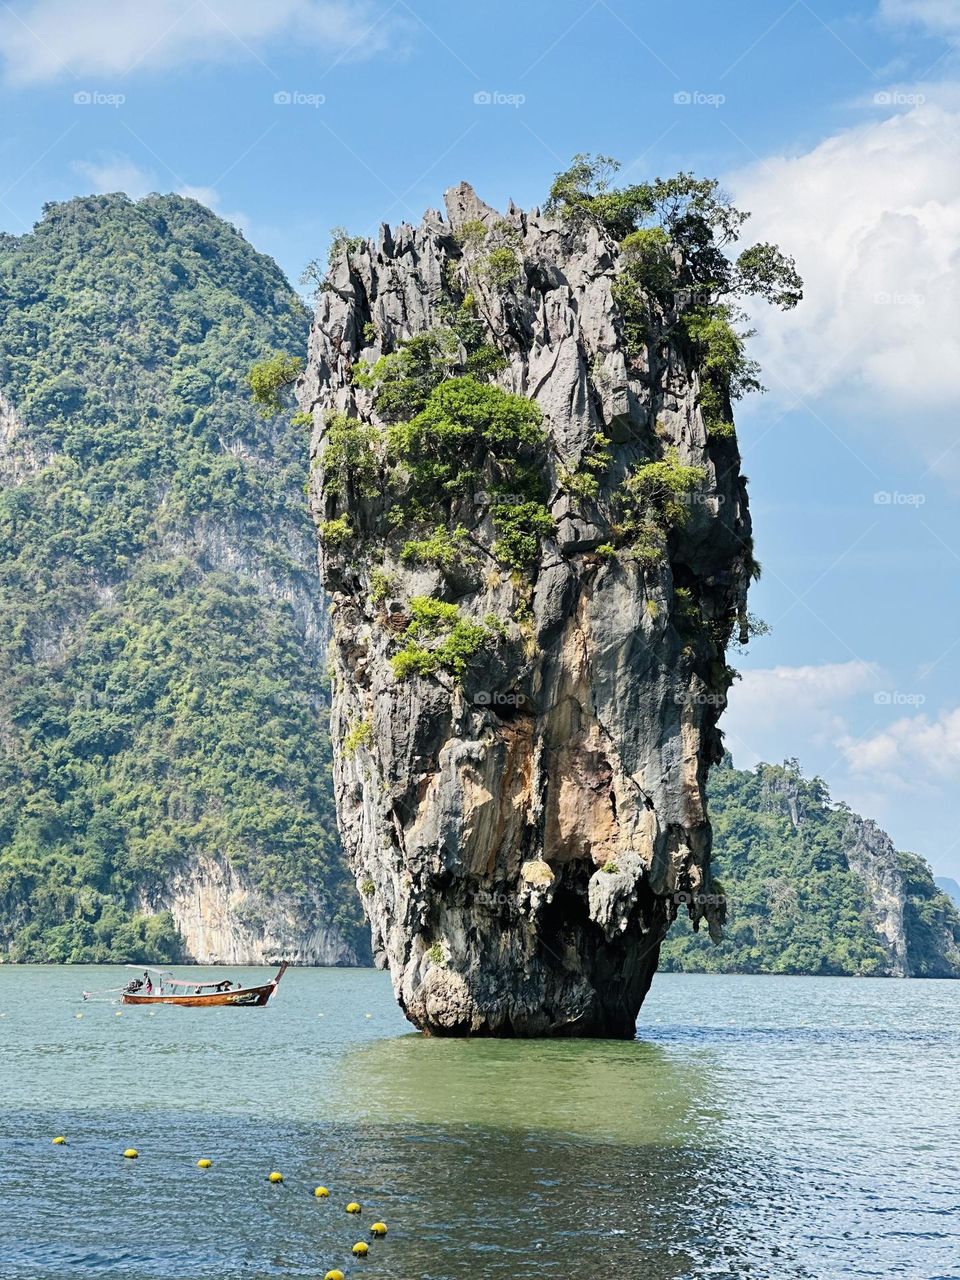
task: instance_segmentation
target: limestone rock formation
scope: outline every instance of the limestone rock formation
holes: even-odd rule
[[[928,866],[914,854],[897,852],[889,835],[873,821],[851,813],[844,835],[843,851],[851,871],[862,880],[877,935],[889,958],[889,975],[895,977],[956,977],[960,972],[960,923],[951,901],[930,878]]]
[[[875,928],[890,959],[890,975],[900,977],[909,975],[908,944],[904,921],[905,898],[904,877],[897,863],[897,855],[891,839],[874,821],[852,814],[845,833],[844,851],[850,870],[863,881],[875,918]]]
[[[320,529],[324,580],[332,602],[333,739],[339,823],[372,931],[374,955],[390,969],[397,998],[414,1025],[436,1034],[630,1036],[678,902],[718,931],[721,910],[708,895],[711,834],[704,803],[706,771],[721,752],[717,724],[731,676],[724,653],[732,628],[745,625],[745,594],[752,562],[749,514],[734,433],[707,434],[695,361],[671,335],[669,317],[642,343],[630,342],[617,296],[621,249],[593,224],[573,226],[512,208],[501,216],[464,184],[446,196],[447,218],[429,211],[419,226],[382,227],[377,241],[342,246],[319,298],[299,403],[314,416],[312,507]],[[529,495],[503,493],[507,460],[448,458],[464,483],[448,478],[433,515],[452,555],[419,554],[407,544],[428,535],[410,500],[410,463],[391,456],[390,414],[367,368],[411,338],[440,333],[451,378],[467,372],[536,403],[542,415],[543,446],[533,460],[550,522],[539,524],[533,557],[520,569],[505,556],[502,524]],[[331,423],[369,428],[349,466],[332,462]],[[423,600],[456,607],[430,622]],[[413,643],[413,672],[392,659]],[[462,639],[469,653],[459,665],[453,651]]]
[[[219,855],[199,853],[174,867],[169,876],[142,896],[137,908],[149,915],[168,910],[183,941],[185,963],[236,965],[270,965],[285,959],[295,965],[350,966],[369,962],[362,945],[356,945],[337,924],[319,915],[310,921],[304,917],[302,900],[282,891],[265,892],[250,876]]]

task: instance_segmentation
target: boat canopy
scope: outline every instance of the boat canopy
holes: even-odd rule
[[[221,987],[226,983],[233,985],[228,978],[219,978],[208,980],[201,980],[189,977],[175,975],[170,971],[146,965],[125,964],[126,968],[148,973],[159,976],[165,986],[181,986],[195,990],[199,988],[214,988]]]

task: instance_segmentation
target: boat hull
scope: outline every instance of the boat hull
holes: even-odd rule
[[[121,1003],[132,1005],[146,1005],[167,1004],[185,1007],[230,1006],[239,1007],[256,1007],[265,1005],[274,991],[274,984],[270,983],[265,987],[236,990],[220,993],[205,993],[190,995],[146,995],[126,993],[121,994]]]
[[[148,994],[141,992],[123,992],[120,998],[123,1005],[152,1005],[163,1004],[184,1007],[259,1007],[267,1005],[287,967],[285,962],[275,977],[269,982],[258,986],[222,991],[174,994]]]

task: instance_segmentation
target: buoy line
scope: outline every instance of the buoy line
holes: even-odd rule
[[[370,1245],[363,1240],[356,1242],[351,1249],[352,1254],[359,1259],[365,1259],[369,1253]],[[387,1225],[381,1221],[376,1221],[370,1225],[370,1233],[376,1239],[385,1237],[389,1231]],[[274,1185],[286,1185],[284,1176],[279,1170],[271,1170],[266,1177],[266,1181]],[[349,1201],[344,1210],[349,1214],[354,1216],[362,1214],[362,1205],[356,1201]],[[317,1185],[313,1192],[314,1199],[327,1199],[330,1195],[329,1189],[322,1185]],[[139,1151],[133,1147],[128,1147],[121,1153],[123,1159],[130,1161],[139,1159]],[[344,1272],[335,1268],[325,1273],[324,1280],[345,1280]],[[214,1161],[206,1156],[196,1160],[196,1168],[206,1170],[213,1167]],[[65,1135],[57,1135],[51,1139],[51,1146],[68,1146],[68,1141]]]

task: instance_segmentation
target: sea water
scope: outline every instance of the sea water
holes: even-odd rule
[[[396,1008],[386,975],[366,970],[290,970],[267,1009],[151,1009],[80,1000],[81,989],[116,987],[130,975],[122,968],[0,967],[0,1278],[117,1277],[133,1280],[321,1277],[331,1268],[373,1280],[443,1280],[615,1276],[633,1280],[715,1277],[960,1277],[960,982],[662,975],[655,980],[633,1042],[429,1040],[414,1034]],[[365,1261],[350,1254],[359,1239],[371,1242]],[[369,1236],[375,1220],[388,1223],[386,1239]],[[363,1205],[359,1218],[344,1212],[352,1199]]]

